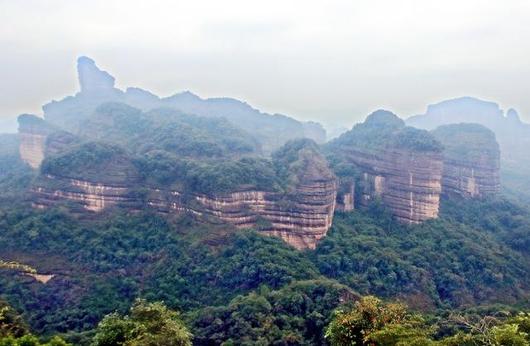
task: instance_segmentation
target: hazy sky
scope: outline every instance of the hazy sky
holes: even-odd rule
[[[26,112],[41,113],[40,106],[50,100],[73,94],[78,89],[74,62],[79,55],[91,56],[100,67],[116,77],[118,87],[140,86],[163,96],[188,89],[204,97],[229,96],[244,100],[264,111],[284,113],[299,118],[350,126],[375,108],[387,108],[402,116],[423,112],[427,104],[448,98],[469,95],[499,102],[502,107],[515,107],[526,121],[530,121],[530,1],[526,0],[426,0],[262,1],[240,0],[132,1],[90,0],[46,1],[0,0],[0,118]]]

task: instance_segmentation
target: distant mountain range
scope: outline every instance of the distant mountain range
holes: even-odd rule
[[[175,94],[169,97],[162,98],[148,91],[138,88],[128,88],[124,91],[114,87],[115,79],[107,72],[100,70],[92,59],[85,57],[80,57],[77,64],[78,76],[81,90],[76,95],[67,97],[60,101],[53,101],[43,106],[44,116],[46,120],[72,132],[77,132],[79,125],[101,104],[107,102],[121,102],[145,111],[158,108],[172,108],[188,114],[209,117],[223,117],[237,126],[260,140],[263,152],[269,153],[291,139],[307,137],[321,143],[326,140],[326,132],[320,124],[312,122],[301,122],[285,115],[264,113],[252,107],[247,103],[231,98],[214,98],[204,99],[188,91]]]
[[[463,97],[444,101],[433,105],[429,105],[425,114],[418,115],[410,117],[406,121],[408,125],[420,128],[431,130],[441,125],[445,125],[459,123],[478,123],[494,131],[503,151],[503,159],[508,162],[513,161],[530,160],[530,155],[527,155],[526,149],[530,143],[530,124],[522,122],[516,110],[510,109],[506,112],[501,109],[497,103],[486,101],[471,97]]]

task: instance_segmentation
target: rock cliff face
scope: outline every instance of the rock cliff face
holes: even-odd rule
[[[178,191],[167,186],[153,187],[143,180],[137,168],[119,147],[98,143],[87,143],[43,163],[41,168],[42,174],[32,188],[34,207],[41,208],[66,202],[79,206],[80,210],[100,212],[113,207],[122,207],[131,210],[150,208],[163,213],[179,213],[185,211],[203,215],[213,215],[240,228],[255,228],[265,234],[279,237],[298,249],[315,248],[318,240],[324,237],[331,225],[335,208],[337,189],[336,179],[323,158],[306,143],[297,143],[285,153],[286,159],[282,163],[287,169],[284,174],[295,182],[283,191],[265,191],[244,189],[228,193],[216,193],[208,194],[186,191],[187,199],[182,198],[184,191]]]
[[[29,164],[34,169],[38,168],[44,158],[45,152],[46,139],[49,132],[44,120],[33,115],[26,114],[19,116],[19,137],[20,145],[19,150],[22,160]]]
[[[315,179],[302,182],[292,193],[286,196],[277,193],[260,191],[244,191],[216,197],[200,196],[195,197],[204,207],[205,212],[216,216],[241,228],[256,227],[263,233],[279,237],[297,249],[309,248],[314,249],[318,241],[325,236],[332,223],[335,208],[336,188],[336,183],[334,179]]]
[[[500,149],[493,132],[479,124],[457,124],[441,126],[432,132],[444,146],[444,164],[442,185],[444,195],[459,195],[465,197],[482,197],[499,193],[500,189]]]
[[[352,149],[347,153],[350,159],[362,172],[359,183],[360,193],[359,205],[364,206],[379,198],[391,211],[397,220],[408,223],[418,223],[438,216],[441,188],[442,166],[443,168],[442,158],[439,153],[421,153],[404,150],[386,150],[373,153],[368,153]]]
[[[18,120],[19,124],[19,151],[21,159],[35,169],[39,168],[46,155],[57,153],[67,148],[77,140],[76,137],[64,131],[58,129],[41,118],[34,115],[25,114],[19,116]]]
[[[351,165],[357,184],[351,192],[357,192],[359,206],[366,206],[375,200],[381,200],[388,208],[397,220],[408,223],[418,223],[438,216],[443,164],[440,144],[426,131],[407,128],[402,121],[390,112],[379,111],[370,115],[365,123],[357,125],[350,131],[330,143],[329,150],[341,157],[342,165]],[[344,207],[348,204],[343,202]]]
[[[289,196],[263,191],[242,191],[218,196],[196,195],[192,198],[198,203],[191,204],[183,202],[180,191],[163,190],[156,188],[143,188],[149,193],[141,196],[134,192],[133,187],[115,184],[104,184],[69,178],[46,175],[32,189],[34,207],[41,208],[66,202],[73,202],[83,209],[94,212],[99,212],[112,207],[120,207],[136,210],[144,208],[151,208],[164,213],[179,213],[184,211],[215,216],[240,228],[256,228],[261,232],[273,236],[278,236],[297,249],[315,248],[318,241],[325,236],[332,223],[336,194],[336,186],[334,181],[308,181],[298,187],[295,193]]]

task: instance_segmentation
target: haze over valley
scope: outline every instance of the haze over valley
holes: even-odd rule
[[[437,3],[409,1],[302,3],[250,4],[234,1],[220,3],[140,2],[28,2],[26,8],[15,2],[0,2],[2,20],[0,68],[6,70],[0,101],[0,346],[332,345],[401,346],[530,345],[530,110],[524,87],[529,75],[527,45],[520,44],[530,33],[524,19],[530,10],[525,2],[515,0],[500,4],[471,1]]]

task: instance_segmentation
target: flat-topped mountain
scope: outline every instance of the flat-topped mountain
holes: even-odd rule
[[[489,195],[494,195],[500,192],[500,149],[493,132],[482,125],[461,123],[463,124],[442,125],[431,132],[444,146],[444,165],[442,186],[444,194],[456,194],[467,197],[481,197]]]
[[[443,126],[431,132],[406,125],[404,121],[389,111],[379,110],[369,115],[366,120],[324,146],[324,156],[318,143],[305,137],[320,137],[320,124],[302,123],[285,116],[262,113],[241,102],[231,99],[203,99],[187,91],[164,99],[139,88],[128,88],[125,92],[114,87],[114,77],[98,68],[93,60],[83,57],[78,60],[78,73],[81,91],[75,95],[44,106],[44,119],[30,114],[19,116],[19,156],[38,173],[29,188],[32,205],[41,208],[66,204],[76,211],[100,212],[120,208],[131,211],[152,210],[164,214],[190,213],[199,217],[213,217],[241,228],[254,228],[265,234],[279,237],[298,249],[314,248],[331,227],[335,210],[347,212],[381,202],[399,222],[418,223],[438,217],[441,193],[474,198],[497,194],[500,188],[500,152],[493,133],[480,125]]]
[[[404,122],[391,112],[380,110],[369,115],[364,123],[356,125],[349,131],[329,143],[327,146],[340,178],[341,174],[344,181],[355,184],[357,205],[366,206],[374,200],[381,200],[397,219],[409,223],[417,223],[438,216],[442,172],[443,166],[442,145],[429,132],[405,126]]]
[[[485,101],[471,97],[462,97],[444,101],[428,106],[427,111],[423,114],[411,117],[406,120],[407,124],[413,126],[430,130],[442,125],[465,123],[474,123],[482,125],[494,132],[502,153],[502,173],[504,180],[504,187],[513,194],[530,198],[530,185],[526,178],[530,173],[530,156],[527,149],[530,145],[530,124],[521,121],[518,112],[513,109],[503,110],[497,103]]]

